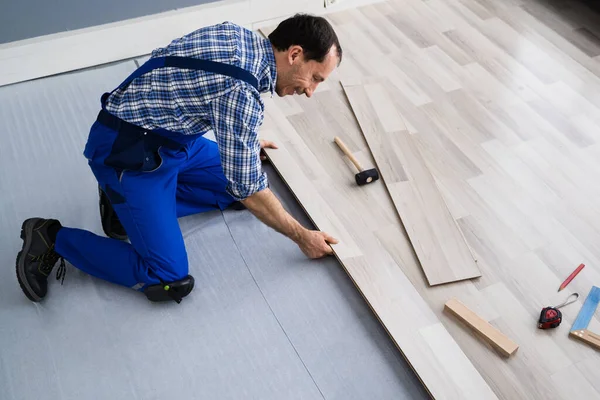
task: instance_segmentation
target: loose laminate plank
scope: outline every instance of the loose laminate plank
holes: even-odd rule
[[[422,266],[430,286],[482,276],[461,231],[452,216],[416,144],[412,138],[381,83],[371,83],[363,85],[349,85],[341,82],[383,179]]]
[[[373,187],[348,186],[348,182],[336,178],[322,160],[336,160],[341,169],[345,167],[345,161],[334,143],[332,133],[330,146],[321,146],[321,154],[314,154],[272,99],[266,99],[265,128],[260,131],[261,138],[274,141],[279,149],[266,149],[266,153],[275,169],[286,183],[315,226],[339,239],[339,243],[332,246],[335,255],[395,344],[432,397],[436,399],[496,399],[497,397],[458,345],[403,272],[400,267],[365,221],[355,218],[357,214],[369,215],[374,212],[369,204],[359,201],[365,192],[372,192]],[[342,202],[335,194],[344,187],[347,196]],[[320,190],[316,187],[326,187],[330,190]],[[307,171],[306,165],[310,165],[311,170]]]

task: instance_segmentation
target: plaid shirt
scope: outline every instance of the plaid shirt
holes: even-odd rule
[[[236,65],[247,70],[257,77],[259,82],[259,91],[245,82],[226,76],[194,70],[179,69],[171,67],[156,69],[136,79],[127,88],[117,90],[107,99],[106,110],[119,118],[147,129],[161,128],[187,135],[202,135],[213,130],[217,142],[224,174],[228,181],[227,190],[235,199],[241,200],[267,187],[267,178],[261,166],[258,130],[264,119],[264,104],[259,94],[270,91],[273,97],[276,75],[276,64],[270,41],[256,35],[251,31],[228,22],[199,29],[173,41],[166,47],[152,51],[152,57],[175,56],[199,58]]]

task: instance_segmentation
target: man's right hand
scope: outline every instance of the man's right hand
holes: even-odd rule
[[[279,232],[291,239],[298,245],[305,255],[311,258],[318,258],[334,253],[329,244],[337,244],[338,240],[326,233],[319,231],[315,231],[306,229],[287,212],[276,197],[268,187],[243,200],[242,203],[257,217],[264,223]]]
[[[323,257],[334,253],[329,243],[333,244],[337,244],[338,240],[324,232],[311,230],[306,230],[301,236],[297,243],[300,248],[306,256],[313,259]]]

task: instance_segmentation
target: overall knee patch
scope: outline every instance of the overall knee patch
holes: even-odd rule
[[[161,284],[150,285],[143,290],[144,293],[150,301],[157,302],[161,302],[173,300],[178,303],[192,291],[194,286],[194,279],[191,275],[187,275],[186,277],[180,280],[171,282],[165,282],[161,280]]]

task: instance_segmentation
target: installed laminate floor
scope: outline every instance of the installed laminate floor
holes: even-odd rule
[[[180,224],[186,242],[191,272],[196,278],[195,291],[180,304],[150,304],[142,294],[92,278],[69,265],[63,287],[50,275],[49,295],[42,303],[32,304],[22,293],[15,276],[15,257],[20,248],[19,229],[23,219],[34,216],[59,218],[64,225],[82,228],[101,234],[96,183],[82,153],[89,129],[98,112],[100,94],[122,81],[136,66],[132,61],[0,88],[0,266],[0,396],[1,400],[132,399],[144,400],[170,398],[199,399],[427,399],[426,392],[334,258],[308,261],[294,243],[264,226],[247,211],[214,212],[182,218]],[[273,189],[290,211],[309,227],[309,221],[271,167],[266,166]]]
[[[418,145],[408,130],[400,114],[393,106],[393,101],[385,89],[389,82],[384,81],[376,83],[364,83],[349,85],[342,84],[346,96],[356,117],[382,179],[392,200],[430,285],[436,285],[482,276],[456,222],[453,218],[422,155]]]
[[[592,285],[600,285],[600,208],[597,203],[600,172],[600,17],[583,2],[527,0],[394,0],[329,15],[344,47],[344,62],[312,98],[274,99],[275,108],[291,123],[301,141],[287,149],[293,157],[298,148],[310,150],[294,160],[327,203],[335,205],[335,215],[354,215],[342,223],[361,226],[367,238],[374,232],[381,242],[499,399],[567,399],[579,393],[584,398],[600,398],[600,355],[593,349],[568,337],[568,331]],[[384,225],[394,220],[394,208],[379,182],[365,189],[352,187],[354,171],[333,143],[333,136],[340,135],[366,167],[374,165],[369,150],[339,82],[381,76],[389,80],[386,89],[417,142],[443,196],[475,256],[482,275],[479,279],[429,287],[404,231]],[[521,346],[511,358],[502,357],[443,310],[444,302],[455,296]],[[578,302],[563,308],[563,323],[557,330],[543,331],[535,328],[541,307],[559,304],[574,290],[582,294]],[[556,292],[563,279],[583,261],[587,267],[562,293]],[[398,304],[396,318],[400,318],[407,301]],[[341,252],[351,252],[347,242],[338,245]],[[592,323],[600,333],[598,312]],[[264,129],[272,135],[273,125]],[[377,290],[376,284],[363,289]],[[410,343],[402,351],[413,350]],[[351,237],[356,244],[362,237]]]

